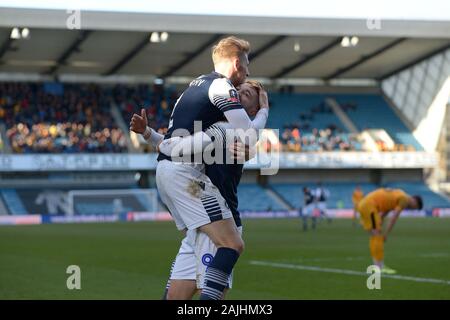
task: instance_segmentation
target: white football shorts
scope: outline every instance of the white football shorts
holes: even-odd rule
[[[163,160],[158,162],[156,173],[156,182],[159,194],[162,201],[168,208],[179,230],[187,229],[192,230],[215,221],[232,218],[232,214],[226,202],[218,190],[204,173],[199,170],[192,164]]]
[[[188,230],[184,239],[183,239],[172,270],[171,279],[186,280],[195,280],[198,289],[202,289],[204,284],[204,278],[206,271],[206,269],[216,253],[217,249],[215,245],[205,233],[197,230]],[[228,288],[232,287],[233,272],[228,279]],[[242,226],[237,228],[242,236]]]

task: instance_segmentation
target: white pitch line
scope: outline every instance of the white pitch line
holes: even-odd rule
[[[326,262],[333,261],[339,261],[344,260],[348,261],[361,260],[367,259],[367,257],[361,257],[341,257],[321,258],[304,258],[296,259],[293,261],[298,262],[323,262],[328,261]]]
[[[449,257],[450,255],[450,254],[446,253],[439,253],[435,252],[437,253],[432,253],[418,255],[421,257],[428,258],[436,258]]]
[[[314,271],[321,272],[342,274],[355,275],[368,276],[369,274],[365,272],[350,270],[330,268],[324,268],[320,267],[299,265],[282,263],[278,263],[263,261],[258,261],[252,260],[249,264],[255,265],[275,267],[279,268],[292,269]],[[437,279],[429,278],[423,278],[407,276],[382,274],[382,277],[396,279],[401,280],[405,280],[417,282],[433,283],[450,285],[450,281],[448,280]]]

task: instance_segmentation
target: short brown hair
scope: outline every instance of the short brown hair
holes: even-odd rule
[[[415,195],[411,197],[414,198],[417,204],[417,209],[422,210],[423,206],[423,201],[421,196],[419,195]]]
[[[215,64],[221,60],[224,59],[237,57],[241,57],[244,53],[248,54],[250,50],[250,46],[249,42],[243,39],[238,38],[234,36],[230,36],[219,41],[212,49],[212,55],[213,63]]]

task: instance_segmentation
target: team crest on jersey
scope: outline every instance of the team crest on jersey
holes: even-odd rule
[[[233,102],[239,102],[239,96],[236,90],[234,89],[230,89],[229,91],[230,99],[229,97],[228,101]]]
[[[209,265],[211,262],[213,258],[213,255],[212,255],[208,253],[207,253],[202,256],[202,262],[205,266],[209,266]]]

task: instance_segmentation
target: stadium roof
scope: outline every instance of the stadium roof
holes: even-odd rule
[[[170,33],[167,42],[150,43],[148,32],[102,31],[43,29],[31,29],[30,39],[10,40],[11,29],[0,28],[0,73],[8,72],[54,74],[151,75],[159,77],[180,76],[190,77],[212,70],[210,51],[212,44],[225,35],[204,33]],[[285,36],[240,34],[252,44],[250,71],[253,77],[273,78],[318,78],[322,79],[341,78],[354,78],[375,79],[382,78],[432,54],[450,47],[450,39],[391,38],[387,37],[360,37],[356,47],[341,47],[341,36]],[[297,53],[294,48],[297,43],[300,49]]]
[[[249,40],[252,46],[250,71],[252,77],[263,79],[310,79],[314,80],[355,79],[380,80],[430,56],[450,48],[450,21],[431,21],[382,20],[379,28],[369,29],[367,19],[358,19],[220,16],[206,15],[122,12],[82,11],[81,30],[68,30],[66,24],[69,13],[65,10],[9,8],[0,8],[0,74],[19,73],[53,75],[122,75],[182,78],[191,78],[212,69],[210,50],[213,43],[225,35],[234,34]],[[30,38],[15,40],[10,38],[12,27],[30,27]],[[151,43],[150,34],[155,31],[168,31],[170,36],[166,42]],[[341,47],[342,36],[358,36],[359,40],[356,46]]]

